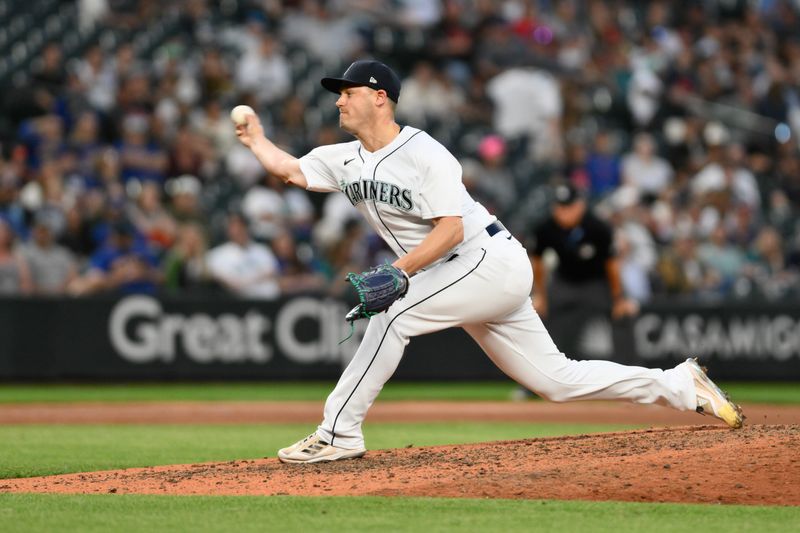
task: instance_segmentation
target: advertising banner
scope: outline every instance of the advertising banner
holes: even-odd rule
[[[273,302],[226,299],[168,299],[141,295],[110,299],[0,299],[0,379],[146,380],[311,379],[334,380],[353,356],[369,322],[357,321],[354,335],[344,342],[351,329],[343,318],[349,307],[344,301],[318,296],[301,296]],[[570,324],[568,357],[579,359],[608,359],[627,364],[666,368],[694,355],[710,366],[716,379],[764,380],[800,380],[800,308],[789,306],[664,306],[647,306],[637,318],[615,323],[604,317],[585,317]],[[503,375],[463,331],[453,329],[413,339],[396,373],[395,379],[433,380],[460,379],[497,379]]]

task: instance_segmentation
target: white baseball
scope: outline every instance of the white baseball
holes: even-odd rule
[[[232,121],[237,125],[246,125],[246,115],[256,115],[255,111],[251,107],[247,105],[238,105],[231,110],[230,116]]]

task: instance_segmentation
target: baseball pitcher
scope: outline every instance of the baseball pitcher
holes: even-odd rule
[[[728,399],[692,358],[668,370],[626,366],[607,361],[573,361],[558,350],[531,304],[532,271],[526,250],[485,207],[471,198],[461,181],[461,168],[456,158],[426,132],[395,122],[394,111],[402,88],[398,77],[388,66],[376,61],[355,61],[340,78],[322,78],[322,87],[337,94],[340,127],[355,137],[355,141],[319,147],[298,159],[278,148],[266,138],[258,117],[252,114],[235,127],[239,140],[253,152],[266,170],[288,183],[311,191],[343,193],[399,257],[395,262],[351,278],[362,301],[347,317],[351,320],[369,316],[368,328],[358,350],[325,403],[323,421],[312,435],[278,452],[281,462],[306,463],[361,457],[366,451],[361,426],[371,405],[396,368],[411,337],[453,327],[463,327],[501,370],[525,387],[551,401],[620,400],[646,404],[656,403],[682,410],[694,410],[720,418],[733,428],[742,427],[742,410]]]

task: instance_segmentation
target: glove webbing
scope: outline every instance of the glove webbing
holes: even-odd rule
[[[351,272],[347,274],[346,279],[348,281],[353,285],[357,292],[361,304],[359,306],[363,308],[365,299],[364,276],[360,274]],[[375,312],[369,312],[363,309],[356,313],[348,313],[346,319],[350,324],[351,327],[349,335],[338,343],[340,345],[351,338],[354,333],[354,325],[355,321],[361,318],[370,318],[379,313]],[[397,289],[399,284],[398,278],[393,280],[395,290]]]

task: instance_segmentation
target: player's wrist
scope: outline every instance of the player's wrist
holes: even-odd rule
[[[258,135],[251,135],[251,139],[250,141],[251,145],[251,149],[266,149],[268,146],[268,142],[266,136],[262,134]]]
[[[410,278],[410,272],[413,273],[410,267],[404,262],[402,258],[391,264],[403,273],[407,279]]]

